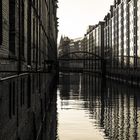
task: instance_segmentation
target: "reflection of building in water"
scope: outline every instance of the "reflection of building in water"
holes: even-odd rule
[[[74,94],[78,94],[79,92],[79,86],[78,86],[80,82],[80,75],[78,74],[74,74],[70,73],[72,74],[69,74],[65,75],[67,74],[62,74],[60,78],[60,84],[59,82],[60,86],[59,85],[60,92],[60,96],[62,100],[65,99],[65,100],[68,99],[66,100],[70,99],[70,95],[73,99]]]
[[[57,107],[56,95],[54,98],[54,95],[51,103],[49,107],[48,108],[47,116],[46,116],[43,126],[42,131],[42,135],[39,137],[43,139],[41,140],[56,140],[57,138],[57,122],[58,124],[57,119],[57,109],[56,105]]]
[[[140,133],[139,135],[140,129],[140,99],[139,90],[137,89],[125,87],[124,85],[120,85],[117,83],[113,83],[112,85],[112,81],[107,82],[107,86],[104,86],[100,78],[95,77],[94,79],[93,77],[93,82],[85,82],[86,84],[84,88],[86,88],[87,93],[83,93],[85,97],[85,100],[87,100],[90,102],[86,102],[85,106],[89,111],[91,120],[92,119],[96,119],[98,128],[99,127],[101,127],[105,134],[107,138],[114,140],[119,139],[124,139],[135,140],[140,139]],[[95,85],[97,86],[93,86],[93,84]]]
[[[59,82],[60,86],[59,85],[60,94],[61,92],[60,96],[62,100],[65,99],[69,99],[70,85],[70,75],[68,74],[64,74],[62,73],[59,78]]]

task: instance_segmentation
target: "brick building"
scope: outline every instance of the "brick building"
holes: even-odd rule
[[[83,42],[84,47],[83,47],[86,51],[95,53],[96,54],[100,56],[100,50],[103,57],[106,61],[106,65],[107,75],[110,77],[116,77],[121,80],[126,81],[139,81],[140,79],[140,75],[139,71],[140,65],[140,27],[139,29],[140,23],[140,18],[139,20],[140,14],[140,0],[114,0],[114,4],[110,6],[110,11],[106,14],[104,18],[100,29],[98,28],[100,24],[100,23],[96,25],[90,27],[85,35]],[[92,62],[87,62],[89,67],[92,65]],[[102,49],[100,49],[100,46],[102,46]]]
[[[83,50],[82,46],[83,48],[82,42],[82,38],[69,39],[68,37],[61,37],[61,39],[59,45],[58,51],[59,53],[58,52],[59,58],[62,60],[59,62],[59,66],[61,67],[65,67],[66,68],[79,66],[80,62],[79,65],[77,62],[71,61],[65,61],[61,59],[68,59],[74,57],[72,58],[76,57],[78,58],[79,56],[79,58],[83,57],[83,53],[79,54],[81,53],[76,53],[78,54],[74,55],[70,53],[82,51]]]
[[[57,0],[9,0],[1,0],[0,3],[0,108],[1,112],[0,119],[0,139],[3,140],[26,140],[37,139],[40,137],[42,125],[42,122],[45,116],[45,113],[49,104],[50,96],[51,96],[50,91],[52,88],[52,80],[54,78],[56,71],[56,64],[55,66],[57,55],[57,19],[56,15],[57,11]],[[48,67],[48,62],[51,62],[51,69],[48,71],[51,73],[46,73],[50,67]]]
[[[83,43],[84,47],[83,47],[85,52],[89,52],[90,53],[95,55],[86,54],[89,55],[89,59],[92,55],[92,59],[94,57],[96,60],[96,56],[103,57],[104,57],[104,31],[103,32],[104,26],[104,22],[99,22],[97,25],[91,26],[91,24],[87,30],[87,33],[85,35],[83,40],[84,44]],[[89,61],[85,61],[85,67],[86,69],[92,71],[90,70],[94,70],[100,68],[101,68],[101,61],[99,62],[98,60],[97,63],[95,59],[95,61],[91,60],[87,60]]]
[[[104,35],[105,40],[104,41],[106,48],[105,46],[106,54],[106,60],[110,62],[110,66],[107,71],[109,75],[113,75],[119,77],[123,77],[131,81],[132,80],[138,80],[140,75],[139,74],[139,55],[140,49],[139,51],[140,45],[139,41],[140,42],[139,34],[140,32],[139,27],[139,23],[140,7],[139,9],[140,1],[138,0],[115,0],[113,5],[110,8],[110,12],[106,15],[104,19],[105,23],[104,30],[105,34]],[[108,59],[107,56],[111,56]]]

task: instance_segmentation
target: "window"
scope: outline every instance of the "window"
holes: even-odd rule
[[[2,45],[2,0],[0,0],[0,45]]]
[[[32,40],[31,38],[32,42],[31,46],[32,50],[31,55],[32,53],[31,57],[33,57],[31,59],[33,63],[35,59],[35,20],[34,9],[32,12],[31,25],[32,25],[31,28]]]
[[[11,2],[9,4],[9,45],[10,57],[13,57],[15,54],[15,0],[11,0]]]
[[[27,29],[28,43],[28,47],[27,51],[28,49],[27,54],[27,59],[28,65],[31,65],[31,23],[32,25],[31,20],[31,11],[32,13],[31,8],[31,1],[29,0],[28,3],[28,22],[27,27],[28,31]]]
[[[22,0],[21,3],[22,7],[21,8],[21,44],[22,42],[21,47],[22,45],[21,50],[21,54],[24,59],[24,40],[25,42],[24,37],[25,32],[24,31],[24,27],[25,23],[23,22],[25,22],[24,17],[24,11],[25,13],[24,8],[25,8],[24,4],[24,0]]]
[[[23,0],[19,0],[19,53],[20,57],[19,57],[21,62],[21,60],[24,60],[24,24],[25,26],[24,21],[24,1]]]

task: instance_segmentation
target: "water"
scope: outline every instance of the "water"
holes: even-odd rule
[[[133,88],[120,83],[108,80],[107,79],[106,83],[98,77],[93,76],[89,75],[71,74],[60,74],[60,82],[58,86],[57,93],[57,117],[56,115],[57,121],[57,140],[102,140],[106,139],[111,140],[140,140],[140,90],[137,88]]]
[[[71,140],[84,140],[103,139],[103,132],[99,132],[96,125],[96,120],[94,119],[92,119],[92,117],[89,112],[91,110],[88,110],[88,104],[90,101],[90,100],[85,98],[89,97],[84,95],[85,91],[83,90],[82,77],[83,76],[77,75],[66,75],[68,76],[63,76],[60,80],[60,84],[58,88],[58,96],[57,100],[58,110],[58,131],[59,139],[62,140],[66,140],[64,139]]]

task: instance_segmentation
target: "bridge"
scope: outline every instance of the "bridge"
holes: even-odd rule
[[[72,52],[69,52],[61,55],[60,54],[58,59],[59,65],[59,71],[62,72],[86,72],[99,73],[103,75],[105,74],[106,67],[106,63],[104,58],[100,56],[90,52],[84,51],[76,51]]]

